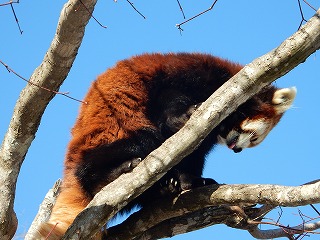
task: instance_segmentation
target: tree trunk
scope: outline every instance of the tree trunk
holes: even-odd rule
[[[85,27],[89,20],[97,0],[70,0],[65,4],[60,16],[55,36],[41,64],[33,73],[28,84],[22,91],[14,109],[12,118],[0,150],[0,214],[0,239],[11,239],[17,228],[17,222],[13,208],[17,178],[23,161],[34,138],[42,116],[48,104],[53,97],[68,74],[71,68],[80,46],[84,35]],[[53,91],[45,90],[49,89]]]

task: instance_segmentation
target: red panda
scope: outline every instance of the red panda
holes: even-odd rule
[[[39,238],[54,239],[59,239],[70,225],[78,213],[83,210],[96,193],[104,186],[117,178],[123,173],[128,172],[152,151],[158,147],[168,138],[180,129],[189,118],[193,111],[224,83],[242,69],[241,65],[207,54],[193,53],[171,53],[167,54],[145,54],[121,61],[101,75],[93,83],[84,100],[87,104],[82,105],[78,118],[72,131],[72,138],[67,149],[62,187],[49,220],[42,227],[39,231]],[[184,190],[217,182],[210,178],[202,178],[202,173],[207,153],[218,143],[225,144],[235,152],[240,152],[242,149],[255,146],[262,142],[269,132],[279,121],[285,111],[291,106],[296,94],[296,88],[278,89],[271,85],[266,87],[242,105],[233,113],[219,124],[203,141],[197,149],[184,159],[153,186],[127,206],[123,211],[128,211],[136,205],[143,207],[159,197],[172,196]]]

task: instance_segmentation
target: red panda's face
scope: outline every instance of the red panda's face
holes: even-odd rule
[[[218,138],[219,143],[226,145],[236,153],[242,151],[242,149],[256,146],[261,143],[272,129],[279,121],[284,112],[290,108],[296,95],[296,87],[288,88],[274,90],[272,98],[259,99],[260,103],[255,105],[258,109],[245,112],[251,107],[252,103],[243,104],[242,111],[240,109],[241,118],[237,117],[233,117],[238,119],[238,121],[233,122],[233,127],[227,130],[223,129],[224,133],[219,135]],[[226,121],[232,121],[232,117],[231,115],[231,119]],[[222,128],[226,127],[222,123]],[[240,115],[239,112],[234,114]]]

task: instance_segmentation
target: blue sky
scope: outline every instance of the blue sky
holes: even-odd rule
[[[301,19],[297,1],[245,1],[219,0],[212,11],[183,26],[184,31],[180,33],[174,25],[184,20],[176,1],[135,1],[135,6],[146,16],[145,20],[135,12],[125,0],[113,1],[98,1],[94,15],[107,29],[102,28],[93,20],[88,24],[83,42],[73,66],[60,91],[69,91],[71,96],[81,99],[96,76],[119,60],[145,52],[205,52],[245,64],[274,48],[297,30]],[[265,183],[287,185],[298,185],[319,178],[319,165],[320,153],[318,146],[320,131],[318,123],[319,116],[317,104],[320,86],[319,53],[315,53],[302,64],[285,76],[275,82],[278,87],[297,86],[298,94],[293,108],[287,112],[280,123],[259,147],[236,154],[224,147],[217,147],[208,158],[204,176],[213,178],[222,183]],[[70,138],[70,131],[78,113],[79,103],[57,95],[49,105],[44,115],[35,139],[25,159],[18,182],[15,209],[19,220],[18,239],[25,233],[38,210],[38,207],[47,191],[61,175],[66,146]],[[29,78],[33,71],[41,62],[53,38],[58,18],[64,1],[22,1],[14,7],[24,34],[20,34],[9,6],[0,8],[0,59],[25,78]],[[13,108],[20,92],[26,83],[0,65],[0,139],[4,136],[12,114]],[[245,231],[228,228],[224,226],[215,226],[185,235],[177,236],[173,239],[251,239],[250,235]],[[181,0],[186,16],[190,17],[209,7],[213,1],[204,0],[196,3]],[[285,224],[296,224],[301,222],[296,209],[284,209],[286,216],[280,219]],[[309,19],[314,12],[303,3],[305,18]],[[308,216],[317,216],[309,208],[300,208]],[[319,1],[308,1],[318,9]],[[279,210],[270,217],[277,218]],[[316,239],[315,235],[307,239]]]

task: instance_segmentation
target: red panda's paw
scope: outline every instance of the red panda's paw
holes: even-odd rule
[[[174,111],[170,113],[171,112],[167,113],[166,120],[166,125],[172,132],[176,132],[182,128],[189,119],[190,117],[202,103],[198,103],[200,104],[195,104],[190,106],[187,110],[187,111],[178,116],[176,116],[175,112],[180,110],[173,108]]]
[[[184,173],[180,173],[175,176],[170,176],[172,177],[167,179],[162,183],[160,183],[162,194],[177,194],[182,192],[183,191],[189,190],[200,187],[213,184],[218,184],[214,179],[208,178],[197,177],[189,174]]]
[[[196,188],[201,187],[208,185],[214,184],[218,184],[214,179],[210,178],[205,178],[194,176],[190,174],[185,173],[181,173],[180,175],[179,173],[179,180],[182,191],[189,190]]]
[[[141,158],[134,158],[130,160],[124,162],[116,168],[112,170],[109,177],[108,182],[111,182],[118,178],[121,175],[125,173],[131,172],[142,160]]]
[[[134,158],[131,160],[127,161],[120,165],[119,169],[121,169],[121,173],[119,174],[131,172],[142,160],[141,158]]]

